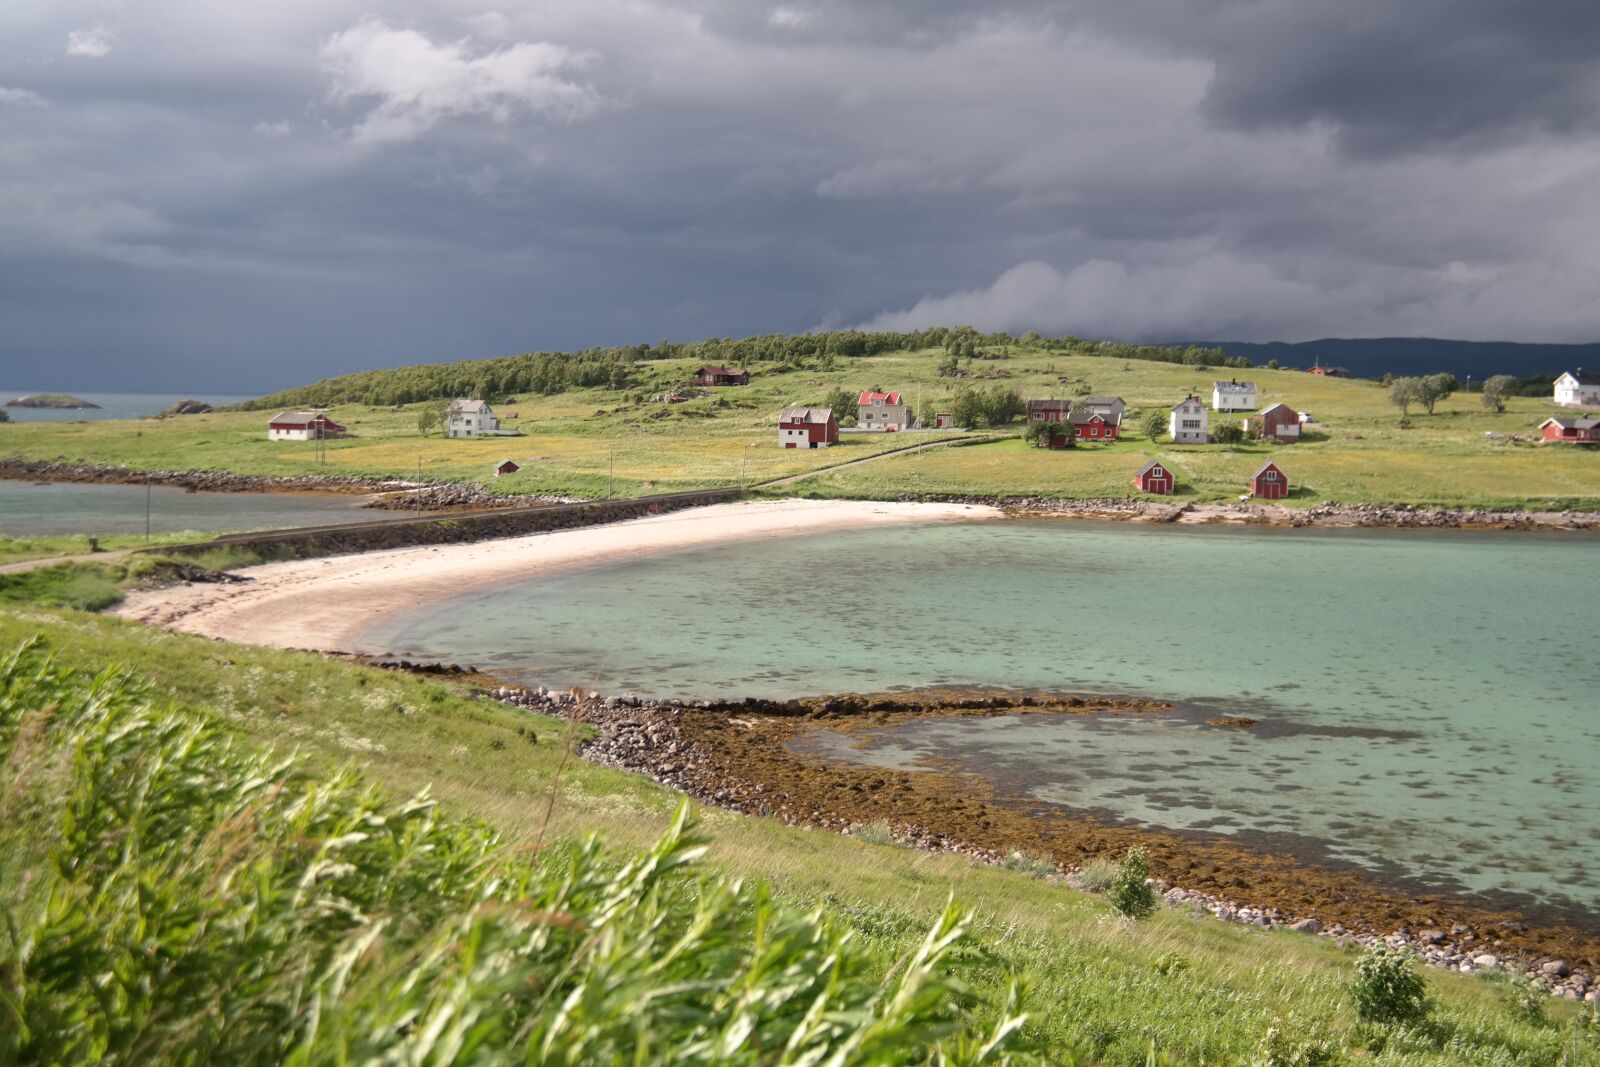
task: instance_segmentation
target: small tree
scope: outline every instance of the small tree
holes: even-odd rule
[[[1053,424],[1045,420],[1031,421],[1024,424],[1021,434],[1022,439],[1035,447],[1044,447],[1048,444]]]
[[[425,407],[418,413],[417,426],[420,435],[427,436],[440,422],[440,414],[436,407],[430,405]]]
[[[823,405],[831,409],[834,415],[842,424],[844,419],[848,417],[854,419],[857,414],[857,405],[858,395],[848,391],[841,387],[836,387],[827,393],[823,401]]]
[[[1417,379],[1416,400],[1422,404],[1430,415],[1434,414],[1436,403],[1452,395],[1459,387],[1459,381],[1450,373],[1438,373]]]
[[[1244,429],[1236,422],[1228,421],[1218,423],[1212,426],[1209,432],[1210,440],[1215,443],[1230,445],[1237,445],[1243,443],[1246,437]]]
[[[8,412],[2,408],[0,408],[0,423],[10,422],[10,417]]]
[[[1169,420],[1166,413],[1156,410],[1149,413],[1145,416],[1142,426],[1147,437],[1153,442],[1157,440],[1167,433],[1169,428]]]
[[[1517,383],[1514,377],[1507,375],[1495,375],[1486,379],[1482,385],[1482,404],[1497,413],[1504,413],[1507,400],[1514,392]]]
[[[1266,368],[1269,369],[1276,370],[1280,368],[1280,363],[1278,359],[1272,358],[1267,361]]]
[[[1108,899],[1114,908],[1124,916],[1135,920],[1144,919],[1156,909],[1156,895],[1148,880],[1149,876],[1148,854],[1142,846],[1129,849],[1107,891]]]
[[[1389,396],[1390,402],[1401,409],[1403,417],[1409,417],[1409,409],[1412,404],[1421,402],[1420,389],[1421,379],[1413,377],[1398,377],[1391,380],[1389,388]]]

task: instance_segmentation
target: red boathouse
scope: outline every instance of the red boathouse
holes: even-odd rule
[[[1152,461],[1142,468],[1133,479],[1133,484],[1142,492],[1159,495],[1170,495],[1174,490],[1174,478],[1172,472],[1158,461]]]
[[[1550,418],[1540,425],[1541,439],[1548,441],[1560,441],[1585,444],[1600,443],[1600,418]]]
[[[1287,496],[1290,486],[1287,477],[1275,463],[1267,462],[1255,472],[1250,483],[1250,491],[1252,496],[1264,499],[1281,499]]]

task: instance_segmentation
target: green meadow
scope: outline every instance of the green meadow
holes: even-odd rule
[[[1178,473],[1180,500],[1227,501],[1240,494],[1250,473],[1268,458],[1279,461],[1295,487],[1291,505],[1333,501],[1535,508],[1600,506],[1600,451],[1518,442],[1558,409],[1544,399],[1514,397],[1503,414],[1489,412],[1474,393],[1461,392],[1441,402],[1433,415],[1413,409],[1406,427],[1377,382],[1319,377],[1298,371],[1218,369],[1063,352],[1016,343],[964,362],[965,379],[939,377],[940,349],[833,360],[832,370],[754,363],[749,387],[720,388],[676,405],[645,398],[687,381],[697,361],[663,360],[634,363],[634,379],[625,389],[580,388],[545,396],[521,394],[495,408],[520,438],[453,440],[417,431],[423,403],[392,407],[341,403],[330,410],[355,436],[327,443],[324,456],[314,443],[265,441],[268,411],[226,412],[132,422],[61,422],[0,425],[0,457],[121,465],[143,470],[200,468],[275,475],[317,473],[475,482],[501,492],[599,497],[762,482],[903,448],[911,438],[845,433],[839,447],[813,451],[785,451],[776,444],[775,415],[786,404],[820,404],[832,390],[899,389],[918,407],[944,408],[962,386],[1014,388],[1024,398],[1119,394],[1131,406],[1122,441],[1054,452],[1032,449],[1015,440],[909,454],[805,480],[794,491],[875,499],[909,493],[992,494],[1079,498],[1133,495],[1131,476],[1148,458],[1162,458]],[[1140,427],[1147,412],[1164,412],[1192,391],[1208,401],[1214,378],[1246,375],[1260,386],[1262,407],[1280,401],[1317,418],[1298,445],[1180,446],[1148,438]],[[519,473],[496,480],[490,470],[503,457],[521,464]]]

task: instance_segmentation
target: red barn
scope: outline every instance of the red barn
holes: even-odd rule
[[[1540,425],[1541,437],[1547,441],[1560,441],[1578,443],[1600,443],[1600,418],[1550,418]]]
[[[1152,461],[1143,467],[1133,479],[1133,484],[1142,492],[1160,495],[1170,495],[1174,490],[1174,478],[1172,472],[1158,461]]]
[[[1276,464],[1269,461],[1256,471],[1250,482],[1250,494],[1263,499],[1281,499],[1287,496],[1290,485],[1286,476]]]
[[[695,381],[698,386],[743,386],[749,384],[750,376],[748,371],[735,369],[724,366],[705,365],[695,371]]]
[[[779,430],[779,444],[783,449],[826,447],[838,441],[838,428],[836,418],[829,407],[792,407],[783,409],[780,415]]]
[[[1073,410],[1068,416],[1068,420],[1073,426],[1078,440],[1101,441],[1113,441],[1117,439],[1122,417],[1120,413],[1102,414],[1098,412]]]
[[[1260,413],[1255,420],[1257,434],[1260,438],[1284,443],[1299,441],[1301,425],[1299,413],[1285,404],[1276,403]]]

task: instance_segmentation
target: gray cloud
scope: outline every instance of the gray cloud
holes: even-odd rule
[[[553,5],[289,0],[275,5],[197,5],[151,0],[119,19],[95,61],[61,54],[68,35],[98,25],[89,5],[6,7],[0,26],[0,383],[22,387],[134,383],[263,388],[360,367],[553,347],[809,328],[819,323],[905,325],[944,321],[1149,338],[1223,333],[1246,340],[1373,332],[1588,341],[1600,335],[1600,251],[1592,16],[1573,5],[1351,1],[1336,20],[1292,0],[1051,4],[877,3],[587,0]]]

